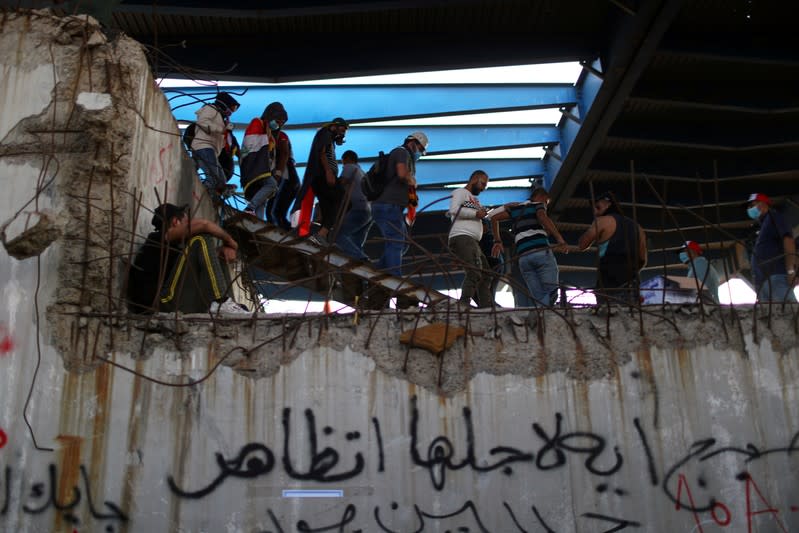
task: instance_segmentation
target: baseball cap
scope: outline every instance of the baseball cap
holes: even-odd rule
[[[771,200],[767,195],[760,193],[751,193],[745,203],[748,204],[755,201],[765,202],[767,205],[771,205]]]
[[[349,128],[349,124],[346,120],[341,117],[336,117],[328,124],[330,125],[345,126],[343,127]]]
[[[701,247],[697,242],[689,240],[690,241],[685,241],[682,248],[691,250],[697,254],[701,255],[703,252]]]
[[[422,154],[426,156],[426,151],[429,144],[429,140],[426,134],[422,131],[418,131],[410,134],[406,137],[406,141],[412,139],[418,142],[422,147]]]
[[[162,230],[163,220],[169,221],[174,217],[179,217],[183,215],[188,208],[188,203],[182,206],[178,206],[170,203],[163,203],[157,207],[154,211],[153,217],[151,221],[152,225],[158,230]]]

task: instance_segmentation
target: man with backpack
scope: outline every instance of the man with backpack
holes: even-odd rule
[[[204,174],[205,178],[203,182],[213,200],[217,198],[226,188],[227,178],[218,158],[225,145],[225,140],[230,116],[239,108],[239,104],[228,92],[219,92],[213,103],[204,105],[196,112],[197,118],[194,129],[194,136],[190,143],[191,154]]]
[[[402,145],[397,147],[390,152],[385,169],[385,183],[382,191],[372,203],[372,214],[374,222],[381,234],[384,241],[383,253],[377,263],[376,267],[396,276],[401,276],[402,257],[407,235],[407,230],[403,212],[409,203],[409,191],[416,186],[416,161],[427,152],[428,138],[426,134],[420,131],[412,133],[406,137]]]

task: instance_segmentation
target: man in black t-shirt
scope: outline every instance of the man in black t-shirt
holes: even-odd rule
[[[219,261],[231,262],[235,260],[238,246],[231,236],[215,223],[201,218],[189,218],[188,207],[165,203],[156,208],[152,220],[155,231],[149,234],[131,265],[128,283],[128,305],[132,313],[144,313],[180,311],[186,313],[222,312],[227,313],[246,312],[246,308],[235,303],[229,296],[229,274]],[[217,248],[216,239],[222,240],[223,244]]]
[[[594,206],[594,221],[587,231],[579,238],[578,248],[583,251],[595,242],[598,248],[600,258],[597,285],[595,294],[598,305],[604,305],[609,303],[632,304],[640,303],[638,288],[639,281],[638,276],[641,269],[646,265],[647,257],[646,237],[644,231],[638,223],[622,214],[615,196],[609,191],[596,198]]]

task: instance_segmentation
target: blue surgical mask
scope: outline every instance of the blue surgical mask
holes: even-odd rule
[[[415,162],[419,160],[421,158],[422,154],[423,153],[416,151],[418,152],[413,152],[412,156],[414,161]]]
[[[276,120],[272,119],[274,120],[270,120],[269,125],[270,129],[274,130],[278,130],[280,127]]]
[[[689,262],[689,258],[687,253],[683,251],[679,253],[679,260],[683,263],[687,263]]]
[[[747,214],[751,219],[756,220],[758,219],[760,215],[760,211],[757,206],[752,206],[747,209]]]

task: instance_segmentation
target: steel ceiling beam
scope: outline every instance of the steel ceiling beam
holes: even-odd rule
[[[703,111],[710,111],[728,113],[737,113],[749,115],[770,115],[799,114],[799,107],[788,106],[786,107],[772,107],[729,105],[710,102],[693,101],[673,99],[644,97],[631,97],[627,101],[633,105],[646,105],[661,106],[676,109]]]
[[[287,110],[291,127],[318,126],[340,116],[354,124],[375,121],[531,109],[558,108],[575,104],[577,96],[573,84],[463,84],[458,85],[307,85],[256,87],[225,87],[242,105],[232,118],[237,122],[246,124],[254,117],[259,117],[268,103],[275,101],[281,101]],[[202,100],[213,100],[216,89],[194,87],[177,89],[164,89],[176,118],[185,121],[193,120]]]
[[[362,158],[375,159],[380,151],[388,152],[403,143],[407,135],[416,130],[423,130],[431,140],[428,149],[428,155],[481,151],[486,150],[542,146],[559,142],[559,132],[555,126],[541,125],[482,125],[480,126],[363,126],[351,127],[347,132],[345,145],[337,148],[339,157],[347,148],[356,151]],[[318,129],[286,130],[292,142],[295,159],[302,162],[306,162],[312,141]],[[243,130],[235,132],[240,140],[243,136]]]
[[[604,56],[604,80],[565,159],[561,165],[551,187],[552,201],[552,212],[557,213],[560,209],[559,204],[571,196],[600,147],[608,131],[617,118],[633,88],[652,58],[661,39],[674,20],[683,4],[683,0],[641,0],[635,16],[622,15],[615,39]]]

